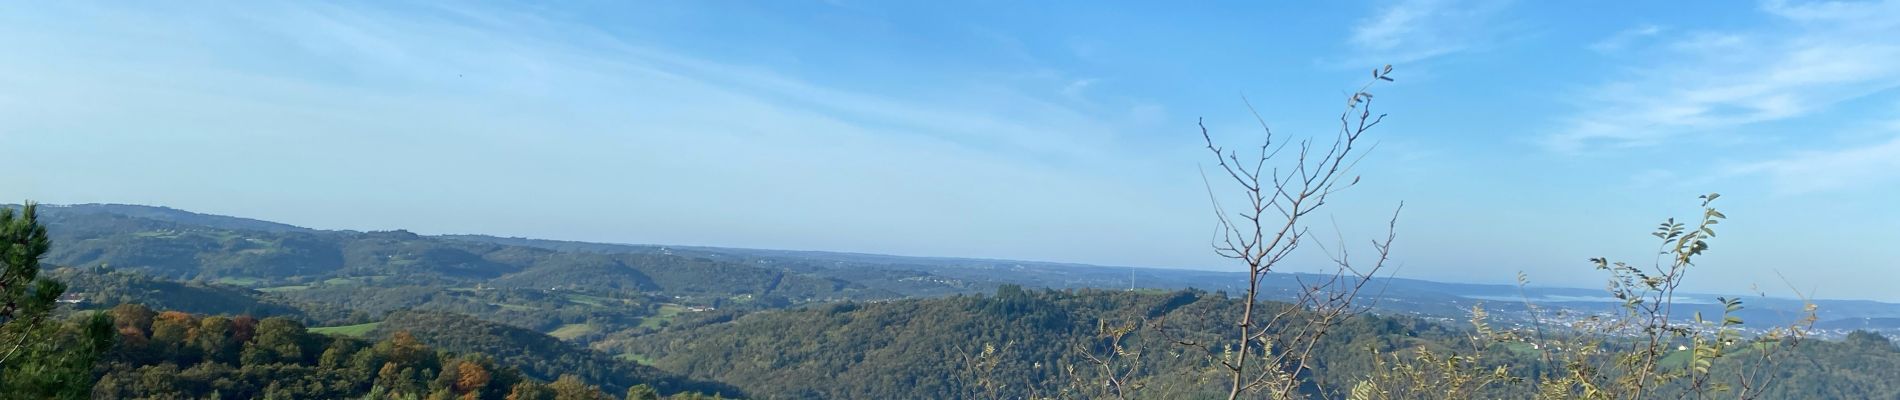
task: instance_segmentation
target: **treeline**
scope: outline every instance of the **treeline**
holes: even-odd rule
[[[1801,344],[1786,359],[1774,361],[1771,365],[1770,381],[1757,398],[1772,399],[1900,399],[1900,349],[1889,339],[1879,334],[1857,330],[1841,341],[1812,341]],[[1739,372],[1744,372],[1738,362],[1732,361],[1717,365],[1715,375],[1732,377]]]
[[[1222,294],[1196,291],[1158,292],[1028,290],[1006,285],[995,295],[823,305],[737,316],[706,315],[713,321],[684,321],[661,334],[612,336],[595,345],[603,349],[652,356],[657,367],[696,378],[726,382],[761,398],[802,399],[859,398],[1112,398],[1101,382],[1112,374],[1139,384],[1139,398],[1224,398],[1227,393],[1202,349],[1232,348],[1220,335],[1231,327],[1221,323],[1237,313],[1239,301]],[[1354,385],[1392,366],[1390,357],[1412,359],[1419,349],[1438,354],[1471,354],[1472,327],[1400,316],[1361,315],[1339,325],[1317,346],[1313,369],[1302,376],[1304,395],[1316,398],[1347,398]],[[1900,350],[1880,335],[1862,332],[1845,342],[1808,341],[1790,349],[1771,366],[1775,383],[1761,388],[1766,398],[1896,398],[1900,384]],[[1532,398],[1539,394],[1533,380],[1564,370],[1562,366],[1545,363],[1527,342],[1480,342],[1487,356],[1471,368],[1488,371],[1503,367],[1509,375],[1531,379],[1484,386],[1477,391],[1482,398]],[[1716,377],[1730,380],[1750,357],[1739,353],[1715,363]],[[1599,343],[1607,353],[1628,347],[1628,343]],[[1668,368],[1685,368],[1686,356]],[[1112,343],[1120,327],[1120,348]]]
[[[144,274],[95,266],[84,268],[67,267],[51,270],[48,276],[68,284],[68,300],[93,305],[141,304],[162,309],[186,311],[190,313],[306,317],[303,310],[287,301],[265,297],[251,290],[227,286],[157,279]]]
[[[40,221],[53,245],[42,256],[49,265],[72,266],[50,270],[48,275],[72,285],[71,295],[86,309],[133,303],[192,313],[295,317],[314,327],[381,322],[389,312],[421,310],[454,312],[548,333],[570,326],[585,326],[568,337],[585,343],[613,331],[645,332],[667,325],[673,312],[687,307],[733,311],[775,308],[813,301],[893,298],[899,295],[826,275],[696,255],[675,255],[660,251],[602,254],[424,236],[402,231],[366,232],[313,230],[266,222],[136,206],[86,205],[39,208]]]
[[[551,380],[564,375],[572,375],[613,392],[623,391],[639,385],[646,385],[667,393],[682,392],[700,392],[737,396],[740,391],[720,383],[683,379],[661,370],[579,347],[542,333],[509,325],[491,322],[461,314],[429,311],[407,311],[391,314],[371,336],[386,336],[408,334],[422,341],[450,351],[485,354],[517,368],[528,377]]]
[[[0,208],[0,378],[0,398],[125,398],[148,399],[254,398],[271,399],[326,398],[399,399],[612,399],[595,380],[634,399],[651,399],[670,392],[675,399],[707,397],[684,389],[697,387],[658,372],[574,348],[537,332],[440,314],[399,314],[392,325],[428,328],[421,339],[405,330],[389,330],[380,342],[318,334],[307,330],[294,310],[261,301],[252,292],[159,280],[97,268],[42,274],[41,260],[54,247],[32,204],[17,209]],[[142,298],[186,307],[281,311],[288,315],[266,317],[203,315],[173,310],[160,312],[136,303],[117,304],[108,310],[64,308],[69,303],[129,301]],[[432,348],[428,341],[455,347],[497,350],[500,355]],[[93,293],[69,292],[68,279]],[[404,321],[410,315],[422,321]]]
[[[897,297],[896,293],[871,289],[843,280],[707,258],[651,253],[592,254],[424,236],[404,231],[363,232],[292,229],[263,229],[263,221],[198,224],[223,220],[201,215],[163,219],[150,218],[156,211],[125,216],[123,207],[77,206],[42,209],[51,240],[61,244],[46,254],[48,264],[75,266],[108,266],[181,281],[240,283],[257,287],[303,287],[338,279],[380,283],[426,286],[463,286],[481,284],[496,287],[581,290],[626,294],[662,292],[716,299],[745,295],[796,300]]]
[[[585,378],[615,369],[603,366],[575,366],[573,373],[554,375],[543,365],[518,366],[510,361],[521,361],[519,353],[502,357],[478,352],[452,352],[433,346],[405,331],[395,331],[378,341],[311,333],[295,319],[285,317],[203,316],[174,311],[157,312],[141,305],[122,305],[106,311],[115,334],[113,347],[97,362],[98,380],[91,393],[94,398],[156,399],[243,398],[278,399],[347,398],[378,399],[612,399],[596,380]],[[630,375],[609,382],[616,393],[632,393],[643,398],[677,392],[678,384],[656,381],[651,386]],[[528,338],[511,336],[496,340],[526,340],[522,351],[560,352]],[[443,328],[431,332],[438,341],[477,340],[447,337]],[[702,398],[698,393],[682,393],[673,398]],[[417,321],[418,326],[444,321]],[[512,346],[497,341],[496,348]]]
[[[1092,398],[1100,395],[1101,367],[1085,361],[1085,354],[1103,357],[1115,352],[1102,333],[1117,326],[1142,325],[1128,340],[1139,356],[1124,356],[1114,367],[1152,378],[1147,395],[1162,398],[1196,398],[1223,390],[1207,382],[1211,362],[1174,342],[1195,341],[1219,349],[1225,326],[1213,321],[1238,312],[1237,303],[1223,294],[1192,291],[1157,293],[1088,290],[1078,291],[1031,290],[1005,285],[993,296],[964,296],[865,303],[842,303],[733,316],[712,314],[713,321],[686,320],[658,335],[613,335],[596,344],[597,348],[652,357],[655,366],[696,378],[721,381],[763,398],[809,399],[836,398]],[[1312,379],[1318,385],[1349,385],[1372,366],[1370,348],[1395,349],[1457,333],[1415,318],[1365,316],[1338,327],[1337,338],[1320,349],[1325,364]],[[1165,336],[1149,328],[1161,323]],[[1315,385],[1315,393],[1329,389]]]

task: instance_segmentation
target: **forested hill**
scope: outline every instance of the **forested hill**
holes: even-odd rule
[[[656,366],[693,377],[731,383],[758,397],[793,399],[888,398],[1091,398],[1103,393],[1076,392],[1076,381],[1097,382],[1104,377],[1082,358],[1085,353],[1107,358],[1113,351],[1101,331],[1136,323],[1165,321],[1179,339],[1218,343],[1225,326],[1216,321],[1239,314],[1238,302],[1197,291],[1165,292],[1092,291],[1062,292],[1005,286],[992,296],[963,296],[870,303],[845,303],[746,315],[730,321],[684,321],[657,335],[610,336],[595,347],[652,358]],[[1449,331],[1417,319],[1366,317],[1339,327],[1338,338],[1320,351],[1328,356],[1318,382],[1337,384],[1349,382],[1371,365],[1367,347],[1392,348],[1416,341],[1418,337],[1445,337]],[[1134,335],[1127,344],[1143,354],[1138,362],[1122,361],[1155,378],[1144,393],[1155,398],[1204,398],[1226,389],[1196,382],[1215,377],[1207,359],[1158,335]]]
[[[66,267],[51,271],[48,275],[70,286],[69,300],[85,304],[99,305],[140,304],[157,309],[203,314],[247,315],[260,318],[276,316],[287,316],[306,320],[314,318],[287,300],[264,295],[252,290],[224,285],[210,285],[194,282],[183,282],[161,279],[129,271],[116,271],[104,268],[86,268]]]
[[[494,326],[460,317],[415,314],[407,330],[395,330],[372,341],[338,334],[333,330],[308,329],[294,319],[281,317],[258,319],[248,316],[197,315],[173,311],[158,312],[140,305],[124,304],[105,311],[113,343],[92,369],[99,378],[89,391],[92,398],[124,399],[357,399],[463,398],[468,399],[613,399],[601,390],[638,394],[636,387],[677,399],[701,399],[742,394],[718,384],[692,382],[653,369],[602,358],[535,333]]]
[[[1221,335],[1230,327],[1219,323],[1238,314],[1239,302],[1201,292],[1049,291],[1004,287],[995,295],[825,305],[698,322],[686,320],[659,334],[608,337],[595,347],[653,358],[655,366],[697,378],[724,381],[759,397],[787,399],[876,398],[1100,398],[1108,394],[1096,391],[1110,375],[1086,357],[1108,359],[1116,377],[1138,379],[1142,398],[1214,398],[1227,394],[1202,348],[1232,348]],[[1900,349],[1881,335],[1859,332],[1842,341],[1808,341],[1790,349],[1767,372],[1778,377],[1761,398],[1892,399],[1900,390]],[[1345,389],[1375,372],[1374,354],[1413,356],[1415,348],[1469,355],[1470,324],[1444,324],[1410,317],[1366,315],[1336,327],[1314,353],[1317,363],[1304,390],[1321,398],[1346,398]],[[1484,345],[1490,354],[1476,370],[1504,367],[1517,376],[1535,376],[1551,369],[1527,343],[1504,341]],[[1523,382],[1504,382],[1482,389],[1483,398],[1533,398],[1536,389]],[[1719,360],[1714,366],[1725,383],[1733,380],[1738,363],[1751,362],[1748,352]],[[1114,329],[1138,322],[1147,324],[1123,337],[1121,351],[1110,345]],[[1682,370],[1688,350],[1671,352],[1667,369]]]
[[[315,230],[288,224],[240,217],[200,213],[160,206],[120,204],[78,204],[76,205],[43,205],[42,212],[48,215],[69,214],[94,214],[113,215],[166,222],[191,226],[200,226],[223,229],[275,232],[314,232]]]
[[[987,293],[1000,285],[1064,289],[1193,289],[1232,293],[1242,292],[1243,273],[1213,271],[1122,267],[1047,262],[939,257],[920,257],[836,252],[599,243],[471,235],[450,235],[441,237],[472,242],[517,245],[563,251],[601,253],[631,252],[672,254],[766,266],[839,279],[910,296]],[[1459,319],[1474,305],[1485,304],[1505,320],[1530,320],[1526,301],[1542,307],[1576,311],[1578,315],[1614,311],[1616,305],[1601,288],[1577,288],[1441,282],[1381,276],[1372,282],[1377,292],[1369,295],[1384,312]],[[1811,299],[1819,308],[1821,334],[1837,338],[1857,328],[1900,334],[1900,304],[1861,300]],[[1683,293],[1685,316],[1697,312],[1713,315],[1723,310],[1714,300],[1719,297],[1749,297],[1749,306],[1737,314],[1758,324],[1785,325],[1804,315],[1805,300],[1756,296],[1746,292],[1725,294]],[[1265,299],[1290,299],[1305,283],[1325,279],[1317,275],[1292,272],[1271,274],[1261,281]]]
[[[539,332],[486,321],[460,314],[441,312],[410,312],[393,313],[368,335],[385,339],[401,331],[415,336],[418,341],[440,349],[461,353],[483,354],[494,358],[499,364],[513,366],[529,377],[551,382],[564,375],[572,375],[599,386],[609,393],[623,393],[633,386],[645,384],[667,393],[680,392],[721,393],[728,396],[738,395],[739,391],[729,386],[713,382],[682,379],[664,371],[575,346]]]
[[[1197,289],[1238,294],[1240,276],[1229,272],[1115,267],[1026,261],[680,246],[612,244],[471,235],[425,236],[402,231],[370,232],[313,230],[280,223],[147,206],[91,204],[43,208],[56,243],[50,264],[91,267],[101,265],[179,280],[254,288],[306,303],[342,305],[316,314],[330,323],[361,310],[361,321],[394,309],[421,307],[491,315],[525,312],[522,308],[494,304],[525,305],[536,300],[498,301],[515,295],[466,290],[483,289],[565,291],[593,296],[663,298],[681,305],[715,307],[772,307],[816,301],[881,299],[987,293],[1004,284],[1043,288],[1106,288]],[[1614,307],[1601,290],[1470,284],[1379,278],[1376,303],[1389,312],[1457,319],[1474,304],[1487,303],[1505,319],[1529,319],[1523,301],[1594,314]],[[1854,328],[1900,332],[1900,326],[1885,323],[1900,317],[1900,305],[1868,301],[1818,300],[1822,332],[1836,338]],[[1804,303],[1793,300],[1754,297],[1741,316],[1760,323],[1780,323],[1801,313]],[[1272,274],[1262,282],[1265,299],[1283,299],[1298,291],[1303,274]],[[1720,312],[1713,295],[1694,294],[1682,306],[1708,315]],[[540,317],[536,329],[571,323]],[[1719,296],[1742,297],[1746,293],[1727,293]]]
[[[1139,379],[1144,397],[1192,398],[1223,394],[1214,355],[1237,345],[1227,335],[1242,303],[1223,290],[1231,274],[962,259],[937,259],[853,254],[615,245],[385,232],[329,231],[158,208],[89,205],[47,208],[42,216],[52,239],[46,276],[70,283],[72,330],[92,310],[111,310],[120,345],[107,355],[98,390],[109,397],[302,396],[322,397],[432,393],[503,399],[514,391],[562,391],[589,398],[606,391],[739,394],[761,398],[956,398],[1101,397],[1104,378]],[[1379,282],[1381,312],[1354,317],[1337,326],[1314,348],[1315,364],[1299,373],[1305,392],[1327,398],[1343,397],[1350,386],[1384,370],[1374,360],[1426,349],[1431,354],[1489,354],[1477,367],[1505,367],[1515,376],[1535,376],[1553,366],[1521,337],[1476,344],[1465,318],[1480,302],[1500,312],[1489,320],[1523,331],[1542,323],[1503,314],[1522,303],[1497,296],[1511,287],[1394,280]],[[1787,398],[1872,398],[1900,392],[1900,351],[1879,334],[1857,332],[1842,341],[1807,341],[1774,366],[1780,384],[1766,393]],[[1899,313],[1882,302],[1838,302],[1842,318],[1819,325],[1844,330],[1882,326]],[[1586,310],[1597,305],[1568,306],[1584,290],[1530,288],[1519,297],[1549,297],[1555,304]],[[1296,288],[1300,275],[1281,274],[1262,283],[1267,298]],[[1506,382],[1481,388],[1486,397],[1527,397],[1527,387]],[[1681,369],[1693,357],[1678,349],[1665,364]],[[1745,357],[1729,357],[1712,364],[1719,372]],[[1771,300],[1752,303],[1772,313],[1778,305]],[[1270,302],[1263,311],[1286,309]]]
[[[734,296],[775,297],[796,301],[857,298],[888,298],[898,294],[864,287],[844,280],[710,258],[660,254],[578,254],[531,247],[481,243],[424,236],[402,231],[370,232],[312,230],[248,219],[202,215],[161,208],[113,205],[80,205],[43,208],[42,216],[56,245],[46,261],[54,265],[103,266],[181,280],[214,282],[254,288],[295,290],[322,284],[362,283],[374,280],[394,284],[560,288],[604,292],[663,292],[673,295],[725,298]]]

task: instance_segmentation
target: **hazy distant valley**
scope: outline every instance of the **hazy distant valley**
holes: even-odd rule
[[[470,235],[426,236],[401,231],[369,232],[315,230],[265,221],[135,205],[42,206],[41,214],[55,243],[46,263],[59,266],[48,273],[73,287],[62,301],[80,309],[107,309],[126,304],[205,315],[279,316],[302,322],[312,335],[387,341],[399,331],[446,352],[487,354],[537,380],[576,375],[610,393],[645,385],[673,393],[713,393],[764,398],[900,398],[962,396],[972,389],[971,352],[1002,345],[1006,366],[1020,391],[1063,390],[1058,375],[1044,367],[1074,363],[1065,347],[1088,348],[1097,324],[1172,321],[1188,338],[1222,330],[1205,316],[1236,313],[1239,273],[1115,267],[1022,261],[911,257],[824,252],[587,243]],[[1509,329],[1560,328],[1595,318],[1616,318],[1615,303],[1600,290],[1450,283],[1380,278],[1364,298],[1373,313],[1347,322],[1318,351],[1338,364],[1311,377],[1315,382],[1349,382],[1373,366],[1354,349],[1452,341],[1466,334],[1474,305],[1483,305],[1492,323]],[[1868,301],[1820,300],[1815,333],[1836,340],[1856,330],[1900,334],[1900,305]],[[1795,322],[1804,303],[1790,299],[1748,298],[1740,317],[1762,326]],[[1263,283],[1265,300],[1286,300],[1315,275],[1275,274]],[[1719,315],[1723,306],[1698,293],[1678,299],[1683,311]],[[1161,376],[1155,382],[1179,386],[1177,394],[1201,393],[1194,376]],[[1148,368],[1189,371],[1207,367],[1185,358],[1151,362]],[[888,382],[893,369],[905,376],[941,377],[921,386]],[[1174,346],[1156,337],[1141,336],[1134,341],[1158,350]]]
[[[1240,292],[1244,274],[1189,270],[1137,268],[1024,261],[913,257],[829,252],[593,243],[470,235],[423,236],[404,232],[321,231],[265,221],[138,205],[49,206],[43,211],[58,242],[49,262],[85,270],[94,267],[203,286],[251,289],[267,301],[310,304],[321,309],[300,312],[317,324],[367,323],[383,312],[419,307],[457,311],[575,338],[592,331],[572,327],[549,316],[607,312],[628,323],[653,327],[680,310],[764,310],[817,302],[882,300],[991,293],[1002,284],[1054,289],[1155,290],[1196,289],[1230,294]],[[1530,321],[1524,301],[1551,309],[1543,318],[1554,319],[1607,313],[1615,303],[1602,290],[1436,282],[1397,278],[1379,280],[1371,297],[1380,312],[1450,320],[1467,318],[1473,305],[1482,303],[1499,317],[1516,322]],[[1826,335],[1840,336],[1854,329],[1900,332],[1900,304],[1853,300],[1818,300],[1821,327]],[[1801,310],[1798,300],[1725,294],[1748,301],[1747,319],[1778,325]],[[1288,298],[1308,274],[1288,273],[1274,275],[1264,283],[1267,300]],[[1713,294],[1689,294],[1678,301],[1690,311],[1717,312]],[[90,291],[88,299],[121,303],[128,294]],[[529,307],[509,302],[517,297],[568,299]],[[636,304],[641,311],[627,311],[623,304]]]

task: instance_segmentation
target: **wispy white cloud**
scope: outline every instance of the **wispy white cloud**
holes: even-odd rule
[[[1767,4],[1763,10],[1781,20],[1777,29],[1745,32],[1694,32],[1658,47],[1654,57],[1632,67],[1629,74],[1586,90],[1581,96],[1582,110],[1561,120],[1558,129],[1542,138],[1547,147],[1563,151],[1658,145],[1676,137],[1705,134],[1718,129],[1809,115],[1842,102],[1900,86],[1900,42],[1891,38],[1900,37],[1900,1],[1842,3],[1811,3],[1795,6],[1775,2]]]
[[[1069,79],[1067,83],[1062,85],[1060,92],[1063,97],[1078,102],[1084,102],[1088,101],[1089,89],[1101,81],[1100,79],[1088,78]]]
[[[1472,49],[1481,45],[1493,35],[1498,25],[1491,20],[1504,9],[1508,2],[1499,0],[1402,0],[1390,4],[1357,24],[1353,29],[1348,42],[1353,48],[1352,62],[1405,63],[1423,60]]]
[[[1855,187],[1888,187],[1900,179],[1900,135],[1888,141],[1864,146],[1818,151],[1804,151],[1776,159],[1745,164],[1729,168],[1726,174],[1740,176],[1760,176],[1768,178],[1775,192],[1786,195],[1793,195],[1847,189]]]
[[[1642,25],[1623,30],[1588,46],[1592,50],[1601,53],[1612,53],[1623,49],[1638,41],[1653,37],[1665,31],[1665,28],[1657,25]]]
[[[0,160],[0,167],[51,171],[43,182],[88,182],[62,185],[0,181],[39,196],[165,203],[185,207],[244,199],[266,210],[232,211],[335,228],[405,227],[433,232],[487,232],[600,240],[668,242],[1044,258],[1152,263],[1161,258],[1134,253],[1090,256],[1091,248],[1037,249],[1039,237],[1102,221],[1116,209],[1155,208],[1130,180],[1151,160],[1116,149],[1122,121],[1154,117],[1076,107],[1060,89],[954,83],[926,88],[928,93],[850,89],[819,80],[631,41],[592,28],[508,10],[475,8],[417,15],[372,7],[252,4],[179,16],[156,10],[98,9],[0,17],[0,48],[15,56],[0,60],[0,103],[22,107],[0,107],[0,137],[34,155]],[[594,219],[537,210],[549,222],[466,219],[517,207],[525,195],[593,213]],[[1133,240],[1144,230],[1168,230],[1170,222],[1145,216],[1125,226],[1086,229],[1102,241]],[[105,26],[59,26],[76,12],[121,22]],[[348,212],[341,204],[377,204],[377,209]],[[408,174],[390,171],[429,171],[425,181]]]

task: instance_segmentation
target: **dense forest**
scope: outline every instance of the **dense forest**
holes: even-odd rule
[[[595,346],[614,351],[630,351],[652,357],[656,366],[695,377],[731,383],[754,395],[771,398],[1100,398],[1098,383],[1105,377],[1083,355],[1110,353],[1103,330],[1136,322],[1166,325],[1167,333],[1139,329],[1122,342],[1133,360],[1117,367],[1151,378],[1143,392],[1143,398],[1211,398],[1226,392],[1197,371],[1210,371],[1206,361],[1176,343],[1182,340],[1217,341],[1215,321],[1237,314],[1239,302],[1224,295],[1201,292],[1048,291],[1006,287],[994,295],[827,305],[741,316],[732,320],[701,324],[686,322],[659,334],[610,337]],[[1862,332],[1843,342],[1809,342],[1793,350],[1796,356],[1780,361],[1781,380],[1764,398],[1893,398],[1900,386],[1900,349],[1880,335]],[[1345,398],[1347,388],[1375,372],[1374,354],[1406,354],[1419,348],[1455,352],[1472,331],[1470,324],[1446,324],[1408,317],[1365,315],[1341,325],[1316,353],[1318,360],[1305,391],[1323,398]],[[1522,342],[1498,342],[1486,346],[1495,354],[1483,367],[1508,366],[1529,377],[1551,370]],[[1526,398],[1536,393],[1525,385],[1499,385],[1485,390],[1485,398]],[[1730,369],[1742,356],[1716,366]]]
[[[1900,234],[1900,0],[1756,0],[1611,4],[1501,0],[1189,3],[1066,1],[360,1],[16,2],[0,12],[0,216],[0,399],[662,400],[751,399],[1194,400],[1900,400],[1900,273]]]
[[[742,394],[722,385],[684,380],[654,369],[600,355],[534,331],[448,314],[402,314],[373,341],[352,337],[366,333],[344,328],[308,329],[302,321],[311,317],[292,306],[248,289],[171,281],[103,267],[43,270],[40,261],[55,246],[33,207],[0,209],[0,259],[6,267],[0,278],[0,335],[9,345],[0,359],[0,398],[141,398],[164,399],[235,398],[293,399],[316,398],[411,399],[578,399],[653,398],[714,398]],[[222,315],[154,309],[144,304],[184,308]],[[67,292],[72,287],[93,292]]]
[[[392,314],[370,336],[388,337],[411,335],[422,342],[455,352],[484,354],[506,365],[514,366],[529,377],[549,381],[565,375],[573,375],[616,394],[640,385],[646,385],[667,393],[682,392],[722,393],[735,396],[738,391],[718,383],[686,380],[652,367],[589,350],[536,331],[508,325],[490,322],[455,313],[410,311]]]
[[[634,374],[629,367],[564,363],[573,351],[514,337],[487,337],[495,332],[475,331],[457,335],[437,334],[428,341],[454,346],[472,342],[517,340],[542,346],[491,345],[489,349],[519,349],[500,356],[474,351],[451,351],[430,345],[406,331],[397,331],[378,341],[314,333],[293,319],[279,316],[260,320],[249,316],[202,316],[174,311],[157,312],[140,305],[120,305],[106,312],[117,335],[114,346],[98,360],[100,376],[90,395],[96,398],[255,398],[280,399],[331,398],[465,398],[469,399],[578,398],[605,398],[605,391],[581,376],[599,377],[604,372],[620,373],[606,389],[622,394],[630,390],[672,393],[691,387],[656,373]]]
[[[665,292],[714,300],[739,295],[774,296],[796,299],[886,298],[896,296],[843,281],[697,256],[672,255],[657,251],[647,253],[577,254],[524,246],[515,246],[423,236],[403,231],[365,232],[292,229],[245,229],[266,223],[197,225],[175,221],[206,220],[209,216],[144,208],[138,215],[165,215],[174,217],[150,218],[112,212],[129,206],[50,207],[45,214],[51,239],[62,244],[47,254],[47,261],[56,265],[87,266],[103,265],[177,280],[215,282],[288,291],[315,285],[386,279],[392,283],[454,286],[480,283],[500,287],[553,288],[612,293]]]
[[[1245,303],[1232,293],[1191,289],[1060,289],[949,277],[999,266],[971,260],[925,261],[871,268],[878,256],[771,252],[719,253],[712,250],[610,245],[585,246],[514,239],[429,237],[402,232],[318,231],[259,221],[140,207],[43,208],[46,267],[34,279],[58,283],[62,301],[48,308],[27,357],[67,354],[36,363],[8,362],[6,394],[74,398],[413,398],[556,399],[741,397],[791,399],[840,398],[1223,398],[1219,361],[1206,353],[1235,345],[1223,332]],[[1383,375],[1426,357],[1450,355],[1472,369],[1504,368],[1516,376],[1539,376],[1563,369],[1528,348],[1537,342],[1520,337],[1470,345],[1482,323],[1386,308],[1396,312],[1358,314],[1335,325],[1313,351],[1313,365],[1299,371],[1299,393],[1320,398],[1353,398],[1356,383],[1404,378]],[[1759,388],[1763,398],[1890,398],[1900,391],[1900,349],[1880,334],[1858,331],[1839,341],[1806,341],[1787,347],[1773,362],[1774,385]],[[1471,392],[1486,398],[1529,397],[1539,390],[1525,380],[1477,384]],[[1713,376],[1739,376],[1748,357],[1727,357],[1709,365]],[[1665,358],[1664,371],[1689,369],[1691,351],[1678,349]],[[909,272],[935,262],[954,263],[943,276]],[[1291,310],[1296,318],[1312,317],[1291,304],[1267,302],[1265,310]],[[1608,351],[1635,345],[1617,339],[1599,345]],[[1044,267],[1013,268],[1018,274],[1035,275]],[[80,389],[61,385],[74,380],[95,382]],[[1517,302],[1497,302],[1487,307],[1522,308]]]
[[[1168,322],[1168,331],[1179,336],[1139,335],[1127,345],[1144,350],[1135,374],[1158,376],[1149,395],[1165,398],[1208,397],[1218,388],[1198,383],[1207,377],[1187,371],[1208,371],[1206,361],[1169,342],[1175,340],[1217,341],[1215,318],[1231,316],[1239,310],[1224,294],[1200,292],[1052,291],[1006,286],[993,295],[828,305],[742,316],[732,321],[702,324],[685,322],[661,334],[608,337],[595,347],[647,355],[658,366],[695,377],[732,383],[756,395],[775,398],[1088,398],[1102,395],[1085,383],[1101,379],[1082,355],[1111,353],[1102,331],[1131,324]],[[1371,366],[1364,349],[1406,346],[1424,337],[1446,337],[1452,333],[1418,319],[1365,317],[1341,327],[1340,340],[1325,346],[1325,364],[1312,379],[1321,386],[1349,382]]]
[[[45,255],[48,264],[74,267],[52,269],[48,274],[70,284],[77,299],[93,305],[133,303],[197,313],[295,316],[311,326],[374,323],[390,312],[415,309],[457,312],[546,332],[572,326],[658,328],[683,310],[760,309],[832,300],[897,298],[903,294],[868,287],[828,275],[759,265],[710,254],[678,255],[662,250],[617,253],[565,252],[541,248],[422,236],[406,232],[319,231],[266,222],[143,206],[87,205],[42,208],[50,239],[58,243]]]

